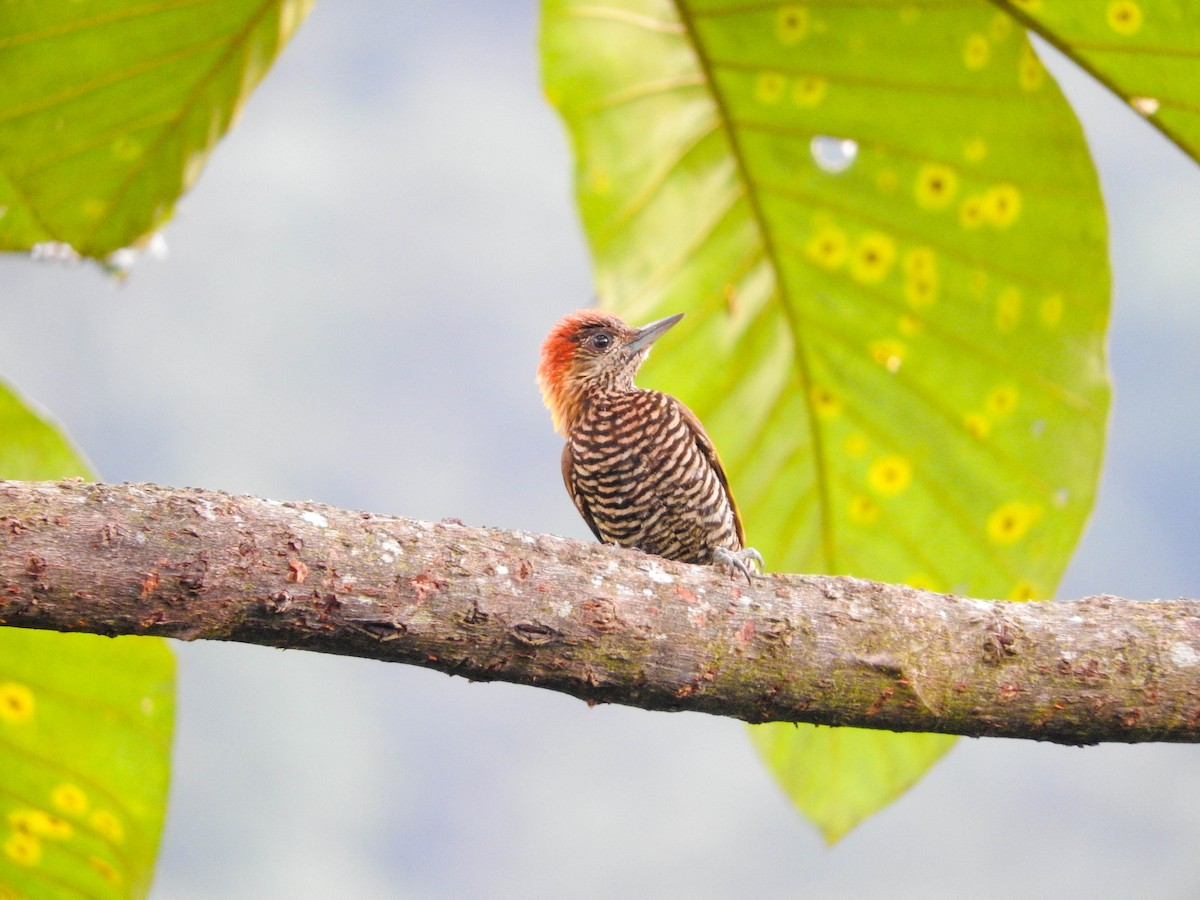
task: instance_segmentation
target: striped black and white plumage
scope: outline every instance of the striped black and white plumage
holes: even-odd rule
[[[695,416],[673,396],[635,388],[623,391],[600,391],[586,399],[580,417],[569,434],[562,458],[562,474],[568,490],[582,516],[598,539],[684,562],[712,564],[717,547],[736,552],[744,547],[744,532],[721,465],[711,442]]]
[[[742,524],[715,447],[696,416],[673,396],[636,387],[633,378],[655,340],[681,318],[680,314],[634,330],[612,315],[596,311],[582,311],[561,319],[544,342],[538,380],[556,426],[568,438],[562,457],[562,477],[576,506],[597,539],[688,563],[727,565],[750,576],[752,562],[761,565],[759,553],[746,547]]]

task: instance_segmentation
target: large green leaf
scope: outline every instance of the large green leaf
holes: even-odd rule
[[[51,480],[72,477],[86,477],[90,475],[88,466],[56,425],[46,419],[6,385],[0,382],[0,478],[11,480]]]
[[[149,888],[165,811],[173,714],[173,657],[163,641],[128,638],[114,640],[90,635],[63,635],[5,628],[0,638],[0,897],[143,897]]]
[[[45,241],[67,243],[84,256],[100,258],[147,237],[167,220],[178,197],[194,183],[211,150],[233,122],[243,103],[313,4],[313,0],[181,0],[147,4],[138,0],[93,0],[71,3],[16,0],[5,4],[0,19],[0,250],[26,250]]]
[[[1101,0],[1083,3],[1067,3],[1057,0],[995,0],[1124,99],[1194,159],[1200,160],[1200,6],[1191,0]]]
[[[782,724],[749,728],[749,732],[764,760],[798,808],[818,824],[828,841],[835,841],[880,808],[881,798],[893,798],[911,787],[937,759],[953,745],[953,740],[940,735],[898,735],[886,732],[847,728],[816,728]]]
[[[161,639],[117,639],[0,628],[0,898],[137,897],[147,893],[165,815],[173,712],[173,657]],[[38,414],[0,383],[0,478],[49,479],[88,475],[87,467],[57,428]],[[0,521],[0,539],[21,524]]]
[[[577,156],[577,194],[603,302],[637,323],[684,309],[690,316],[657,346],[645,381],[683,397],[708,425],[724,456],[752,541],[775,570],[839,572],[986,597],[1032,598],[1052,592],[1091,508],[1099,469],[1109,392],[1103,357],[1109,285],[1102,200],[1078,123],[1018,26],[989,4],[764,3],[759,0],[615,0],[546,0],[542,40],[545,88],[568,125]],[[950,745],[945,736],[815,732],[785,725],[761,727],[755,741],[798,804],[833,839],[909,785]]]

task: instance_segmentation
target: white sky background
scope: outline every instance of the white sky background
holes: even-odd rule
[[[106,479],[193,485],[426,518],[588,536],[559,483],[559,445],[532,379],[539,342],[559,314],[592,301],[588,264],[571,199],[566,141],[537,84],[533,4],[345,1],[319,4],[167,229],[170,258],[140,263],[129,283],[117,288],[92,269],[0,260],[0,370],[63,420]],[[418,669],[259,648],[180,644],[180,698],[175,783],[154,900],[289,897],[833,897],[1196,896],[1200,891],[1200,749],[1168,746],[1074,749],[996,740],[965,741],[914,791],[830,850],[779,795],[736,722],[599,707],[533,689],[474,684]],[[1116,290],[1111,354],[1117,394],[1101,501],[1060,595],[1106,591],[1136,597],[1200,595],[1196,421],[1200,408],[1200,173],[1129,111],[1072,77],[1066,85],[1082,108],[1110,206]]]

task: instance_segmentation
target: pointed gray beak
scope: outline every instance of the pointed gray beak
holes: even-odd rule
[[[631,353],[635,353],[647,347],[684,317],[682,312],[650,323],[636,330],[636,337],[626,346],[626,350]]]

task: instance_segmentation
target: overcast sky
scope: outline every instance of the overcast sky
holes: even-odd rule
[[[559,314],[592,301],[588,264],[570,195],[567,144],[537,85],[533,4],[347,1],[319,4],[166,231],[170,257],[140,263],[129,283],[117,287],[93,270],[0,259],[0,370],[64,422],[105,479],[196,485],[283,499],[311,499],[378,512],[588,537],[558,480],[559,445],[532,379],[539,342]],[[995,740],[964,741],[916,790],[830,850],[791,809],[758,764],[739,724],[713,718],[599,708],[537,690],[477,684],[415,669],[300,653],[210,644],[179,647],[181,694],[171,809],[154,899],[289,897],[832,897],[1197,896],[1200,891],[1200,751],[1189,747],[1071,749]],[[1069,78],[1099,162],[1110,213],[1116,288],[1111,362],[1117,386],[1106,469],[1097,512],[1059,596],[1107,592],[1142,598],[1200,594],[1196,423],[1200,413],[1200,174],[1122,105]]]

